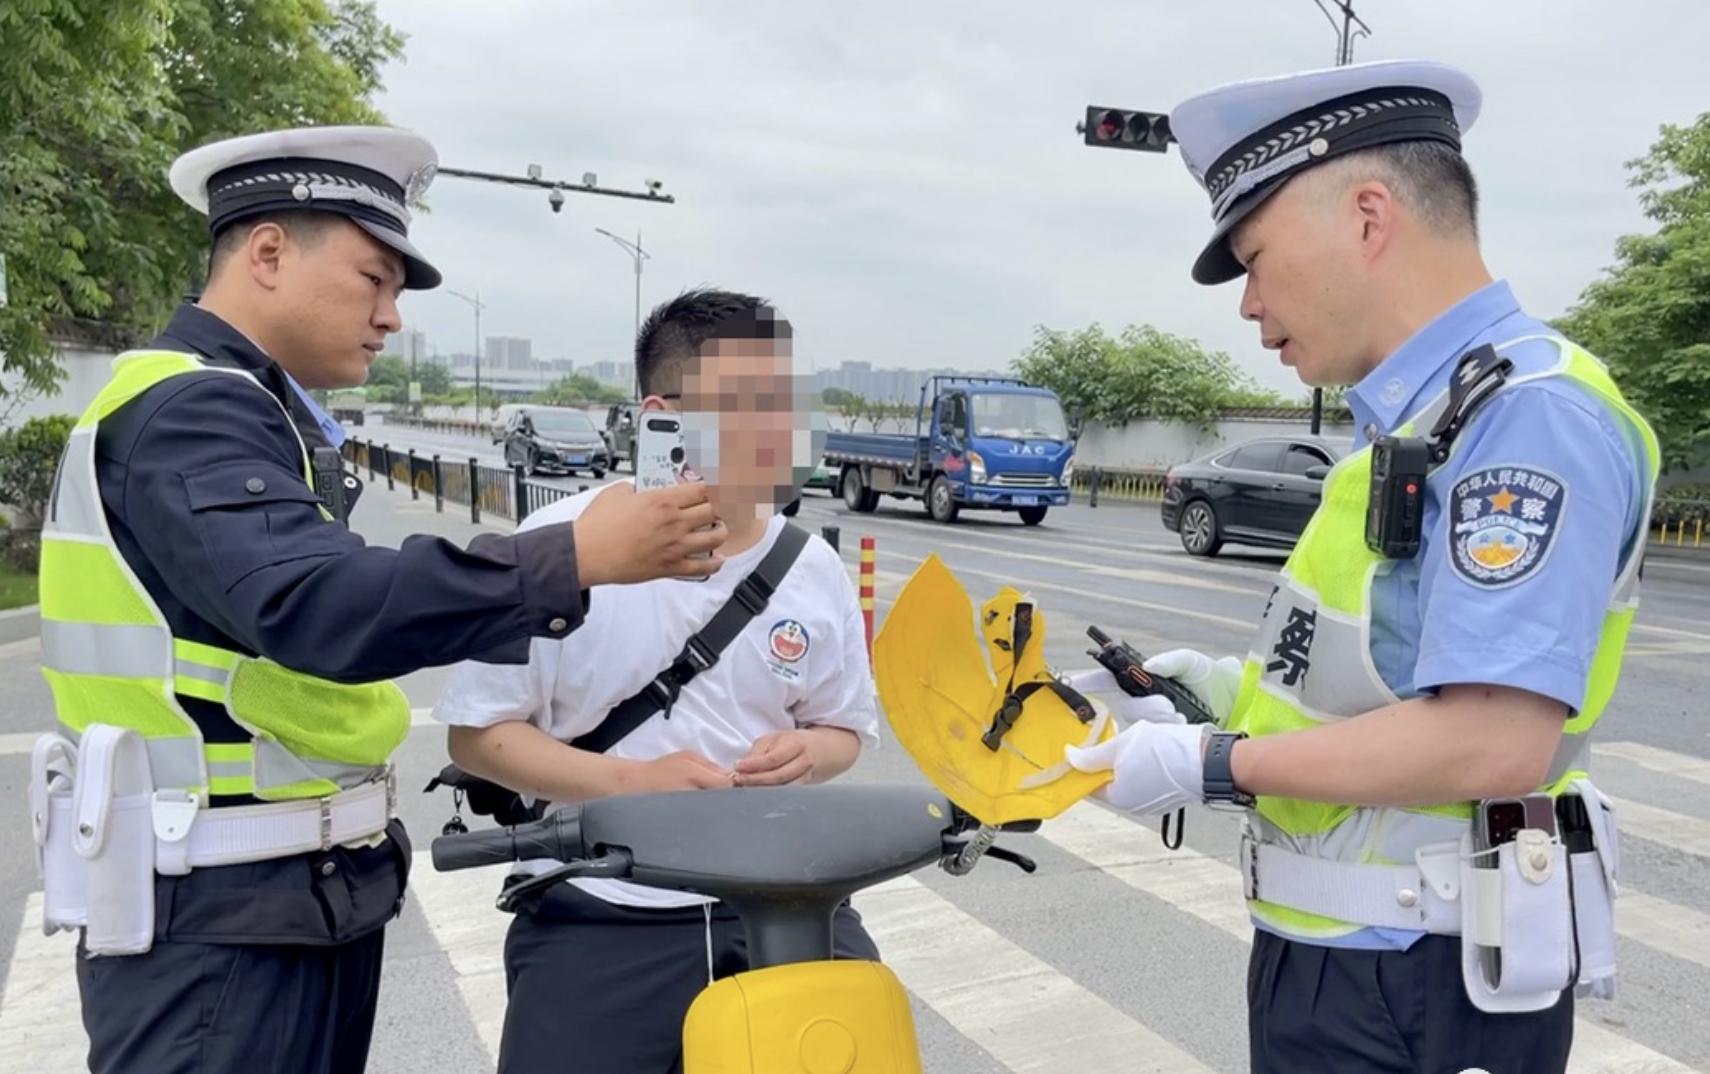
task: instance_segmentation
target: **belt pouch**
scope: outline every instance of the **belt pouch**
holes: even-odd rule
[[[86,863],[88,903],[84,947],[89,956],[144,954],[151,948],[154,931],[155,838],[152,815],[152,781],[145,741],[135,731],[96,723],[83,733],[78,760],[78,776],[73,796],[74,848]]]
[[[1576,974],[1572,906],[1566,848],[1539,829],[1524,829],[1513,840],[1481,855],[1483,861],[1495,859],[1496,869],[1476,867],[1470,833],[1464,837],[1461,888],[1463,977],[1470,1001],[1481,1010],[1494,1013],[1534,1011],[1552,1007]],[[1500,954],[1500,973],[1492,981],[1481,948],[1495,948]]]

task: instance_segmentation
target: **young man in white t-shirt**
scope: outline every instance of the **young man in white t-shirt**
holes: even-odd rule
[[[875,743],[877,722],[858,601],[839,555],[820,539],[811,537],[761,613],[751,620],[713,665],[684,686],[667,719],[655,714],[601,755],[569,746],[662,672],[769,551],[787,522],[775,510],[794,496],[792,454],[802,407],[790,355],[789,327],[758,299],[727,292],[694,290],[654,310],[637,339],[636,357],[647,409],[683,410],[692,463],[699,463],[728,537],[719,550],[725,563],[710,579],[602,587],[591,602],[582,629],[565,639],[536,640],[526,666],[467,663],[456,668],[434,715],[449,725],[451,758],[465,770],[546,802],[565,803],[616,794],[823,782],[850,768],[864,742]],[[612,880],[580,879],[557,885],[513,919],[505,950],[509,1002],[499,1060],[500,1074],[654,1073],[681,1069],[681,1023],[692,999],[710,981],[748,968],[742,924],[732,911],[709,899]],[[833,919],[838,957],[878,959],[878,952],[847,904]],[[574,519],[594,494],[585,492],[531,514],[523,529]],[[528,864],[538,873],[557,863]]]

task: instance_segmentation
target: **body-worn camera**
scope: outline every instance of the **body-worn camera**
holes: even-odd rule
[[[1371,445],[1371,471],[1366,523],[1366,546],[1386,558],[1401,559],[1414,557],[1420,547],[1426,481],[1431,472],[1448,460],[1453,442],[1482,405],[1503,386],[1513,363],[1502,357],[1487,343],[1462,355],[1451,378],[1447,403],[1427,436],[1379,436]]]

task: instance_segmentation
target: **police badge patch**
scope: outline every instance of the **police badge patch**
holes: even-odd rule
[[[1499,588],[1517,583],[1543,565],[1559,528],[1567,491],[1558,477],[1536,469],[1519,467],[1487,467],[1462,477],[1453,487],[1450,499],[1452,546],[1450,555],[1455,571],[1472,584],[1487,588]]]

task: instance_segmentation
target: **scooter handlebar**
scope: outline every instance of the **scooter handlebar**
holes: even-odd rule
[[[437,871],[453,871],[534,858],[568,861],[584,857],[579,811],[573,808],[565,808],[539,820],[517,826],[482,830],[437,837],[431,845],[432,862]]]

